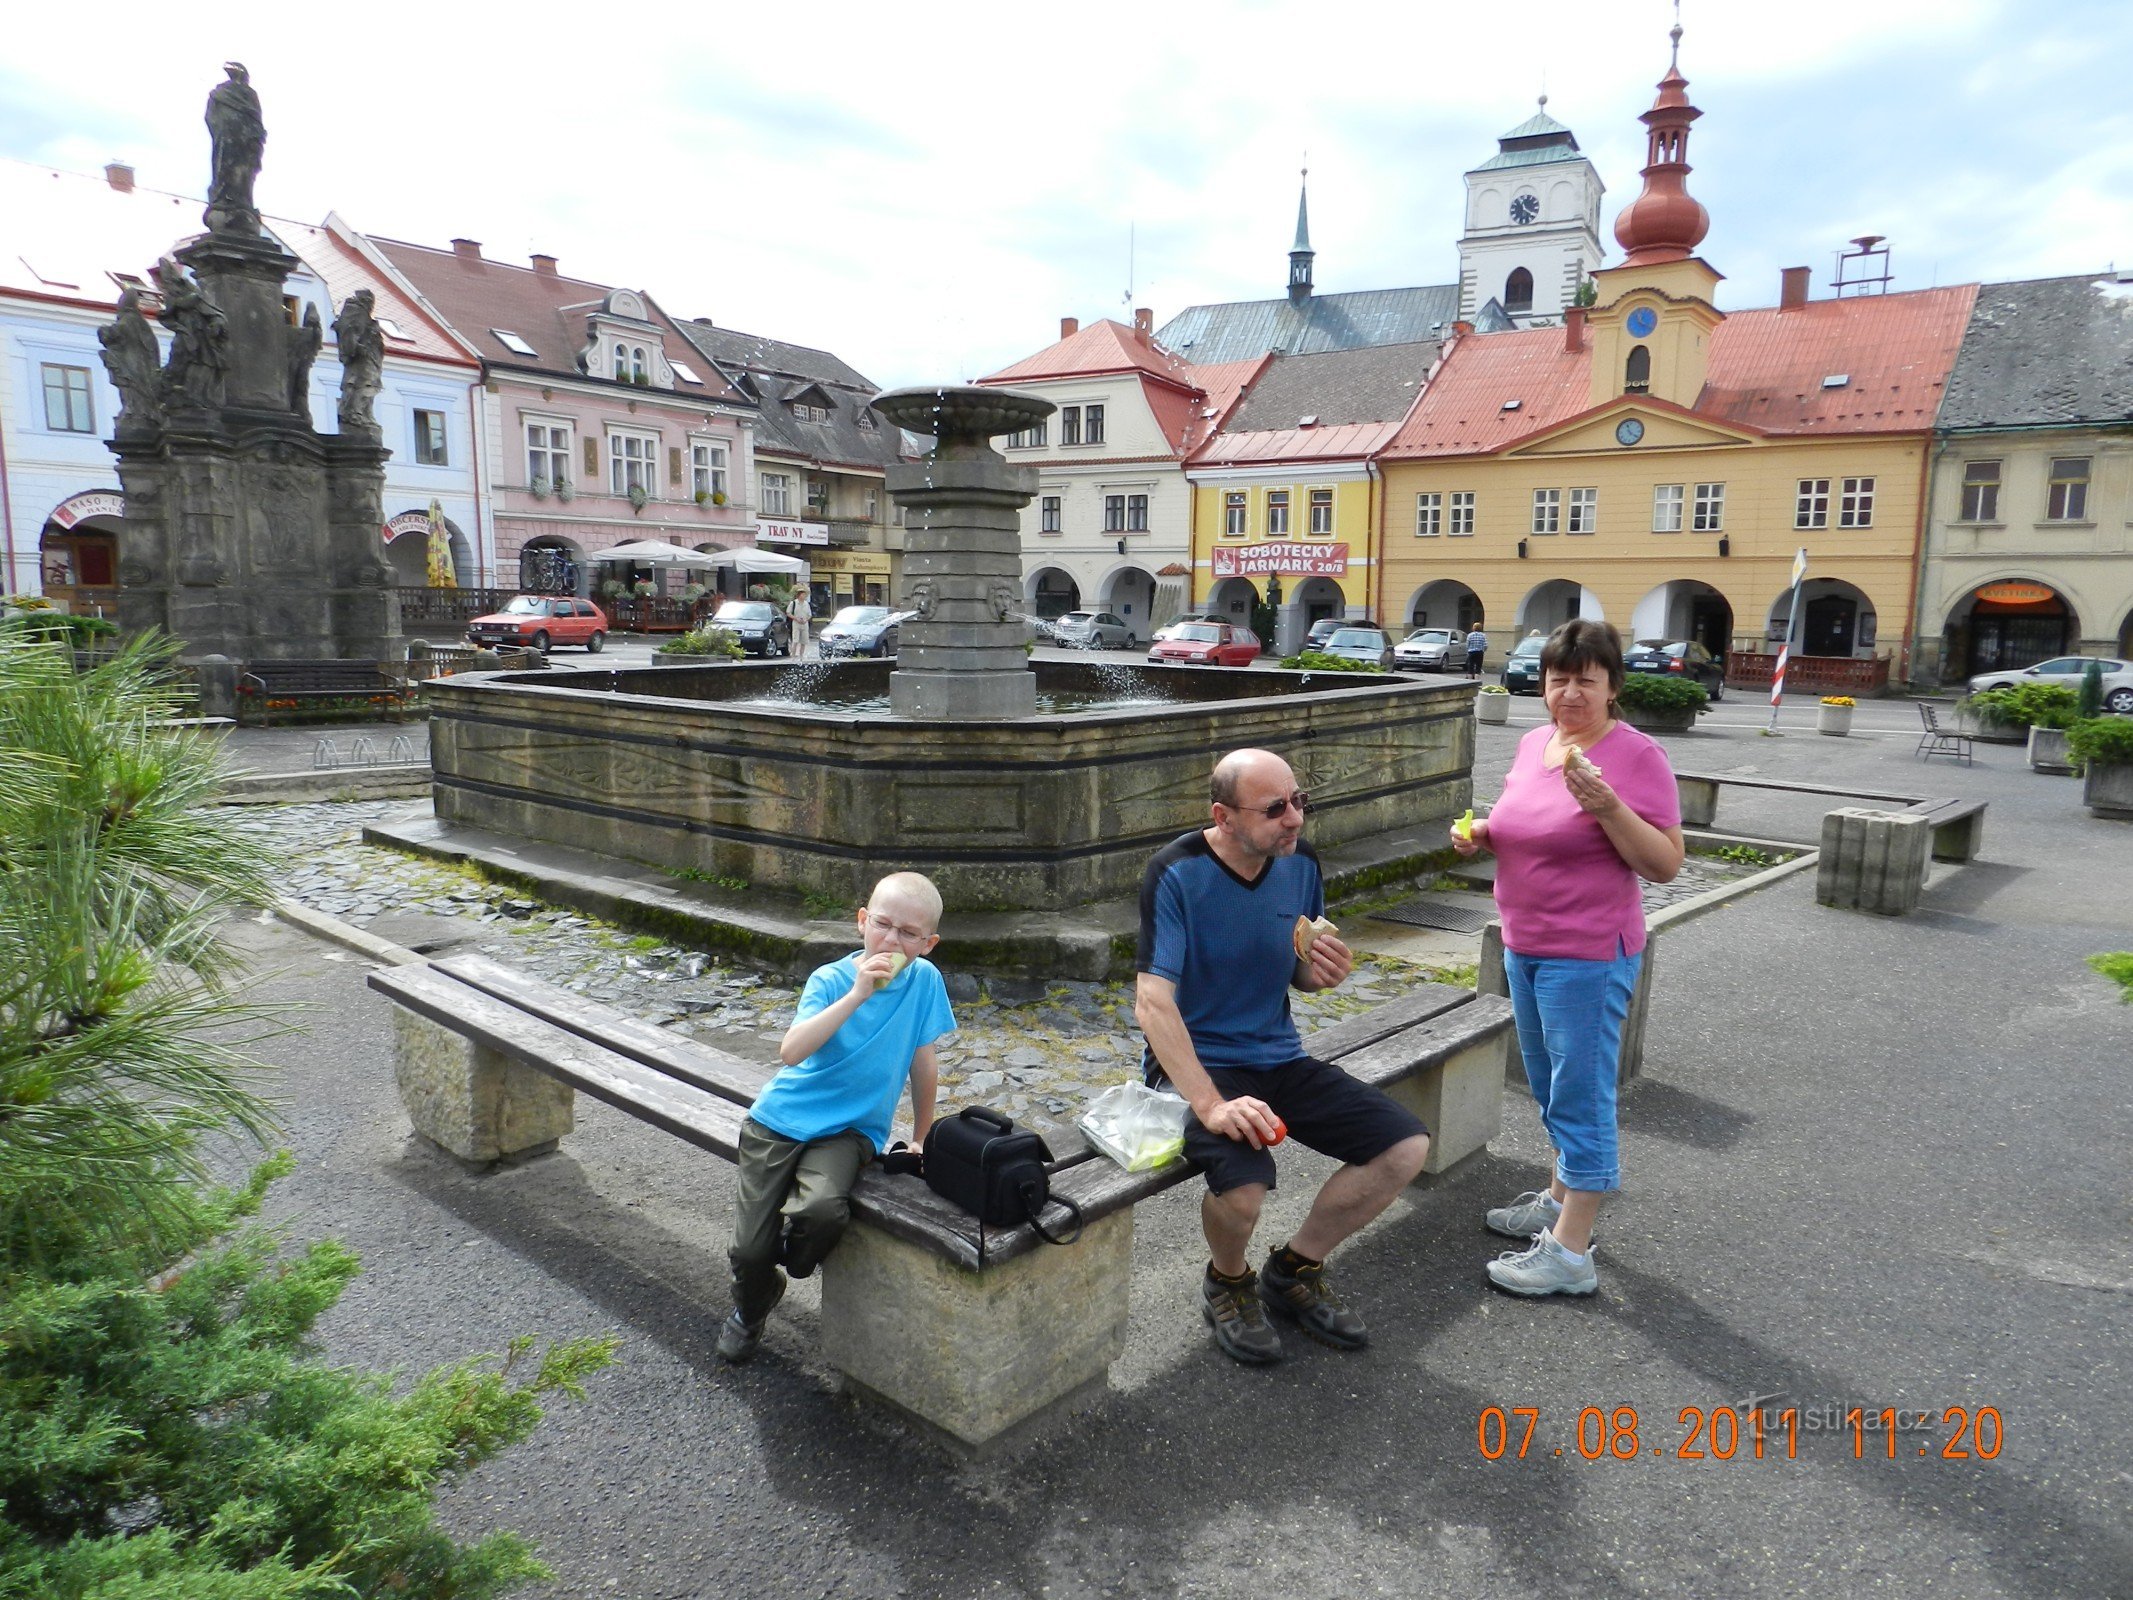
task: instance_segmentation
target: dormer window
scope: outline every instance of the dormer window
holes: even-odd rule
[[[613,350],[614,381],[641,384],[648,384],[650,370],[647,348],[641,345],[626,345],[618,343]]]
[[[1650,392],[1651,357],[1648,347],[1640,344],[1632,349],[1626,361],[1624,392],[1641,394]]]

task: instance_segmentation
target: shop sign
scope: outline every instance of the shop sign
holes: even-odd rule
[[[810,569],[817,573],[849,573],[865,575],[886,575],[891,571],[887,552],[859,551],[823,551],[809,556]]]
[[[1266,542],[1247,546],[1216,546],[1212,552],[1211,572],[1215,578],[1279,575],[1344,577],[1348,570],[1348,543]]]
[[[1976,601],[1993,604],[2013,605],[2046,603],[2058,599],[2056,592],[2045,585],[2014,581],[1991,583],[1979,588],[1975,595]]]
[[[71,529],[87,518],[97,516],[123,518],[125,509],[123,496],[118,493],[98,491],[76,494],[60,504],[50,515],[48,522],[63,531]]]
[[[397,515],[384,524],[384,536],[388,541],[410,532],[428,533],[429,519],[425,511],[409,511]]]
[[[786,543],[825,547],[829,541],[829,531],[826,523],[816,523],[760,519],[756,525],[758,543]]]

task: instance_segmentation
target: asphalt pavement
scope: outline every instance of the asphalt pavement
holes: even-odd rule
[[[558,1571],[552,1596],[1539,1596],[2133,1596],[2133,1217],[2125,1152],[2133,1133],[2133,1011],[2082,957],[2133,946],[2133,828],[2088,818],[2075,780],[2029,774],[2017,749],[1981,746],[1974,766],[1914,759],[1915,708],[1867,702],[1849,739],[1815,737],[1803,699],[1771,740],[1758,703],[1734,700],[1666,745],[1678,768],[1990,800],[1982,860],[1936,871],[1919,913],[1897,921],[1818,908],[1806,873],[1705,916],[1669,942],[1649,1025],[1645,1074],[1624,1103],[1625,1188],[1600,1221],[1600,1294],[1589,1302],[1518,1302],[1486,1287],[1484,1209],[1545,1181],[1545,1153],[1530,1101],[1506,1091],[1504,1136],[1453,1180],[1405,1199],[1334,1257],[1335,1278],[1375,1335],[1360,1354],[1291,1341],[1282,1366],[1245,1371],[1213,1351],[1192,1300],[1204,1255],[1191,1185],[1139,1207],[1129,1346],[1105,1397],[1010,1464],[969,1469],[840,1395],[815,1349],[816,1286],[795,1284],[754,1366],[727,1370],[714,1357],[733,1184],[729,1167],[588,1100],[561,1154],[480,1178],[413,1144],[393,1086],[388,1005],[363,989],[360,960],[274,924],[232,926],[268,969],[253,997],[305,1003],[307,1036],[270,1047],[297,1169],[271,1203],[293,1237],[339,1236],[366,1268],[321,1328],[332,1360],[411,1372],[532,1334],[619,1333],[619,1364],[446,1501],[459,1532],[520,1529]],[[1821,804],[1727,796],[1720,823],[1768,836],[1811,838]],[[1288,1151],[1261,1242],[1285,1239],[1328,1165]],[[1539,703],[1517,700],[1509,729],[1482,728],[1476,790],[1487,798]],[[1758,1460],[1746,1402],[1771,1407]]]

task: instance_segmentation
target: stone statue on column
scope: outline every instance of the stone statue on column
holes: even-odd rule
[[[288,403],[290,410],[308,418],[311,369],[323,342],[323,330],[319,312],[315,304],[307,304],[301,327],[291,331],[288,353]]]
[[[229,360],[227,319],[174,260],[165,256],[152,270],[163,301],[163,320],[172,333],[171,353],[161,381],[164,407],[186,406],[212,410],[223,405]]]
[[[382,385],[383,337],[373,314],[374,293],[366,288],[349,295],[336,317],[334,327],[343,374],[338,414],[342,432],[378,433],[372,404]]]
[[[115,319],[97,331],[104,364],[122,403],[115,427],[116,431],[133,433],[150,432],[162,419],[160,392],[162,357],[157,335],[142,309],[143,293],[138,287],[127,287],[119,298]]]
[[[208,98],[205,117],[212,144],[211,184],[204,219],[212,232],[258,234],[261,226],[252,191],[262,165],[266,134],[258,95],[250,86],[247,70],[240,62],[225,63],[227,81],[216,86]]]

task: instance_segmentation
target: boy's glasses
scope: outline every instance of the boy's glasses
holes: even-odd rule
[[[867,919],[868,930],[882,937],[892,937],[907,943],[923,942],[929,935],[926,930],[900,927],[884,918],[870,914]]]
[[[1251,814],[1264,816],[1267,820],[1279,820],[1292,806],[1300,816],[1308,815],[1312,809],[1307,791],[1299,791],[1291,795],[1273,802],[1263,807],[1237,808]]]

